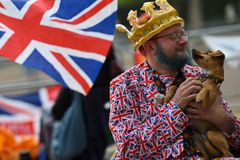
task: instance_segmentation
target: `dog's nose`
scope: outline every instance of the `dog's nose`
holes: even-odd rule
[[[201,58],[199,57],[201,56],[197,53],[199,53],[196,49],[192,49],[192,56],[194,60]]]

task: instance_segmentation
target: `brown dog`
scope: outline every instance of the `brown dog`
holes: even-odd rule
[[[201,77],[203,86],[202,90],[198,94],[196,98],[196,102],[202,103],[204,108],[208,108],[213,103],[217,96],[218,89],[224,79],[224,58],[225,58],[224,54],[220,51],[213,52],[209,51],[204,53],[193,49],[192,54],[193,54],[193,58],[199,66],[203,68],[208,73],[206,77]],[[215,126],[205,121],[197,120],[191,120],[191,126],[194,131],[193,137],[194,143],[199,149],[202,153],[205,159],[209,159],[219,157],[227,157],[232,156],[229,150],[229,145],[224,136],[222,132]],[[167,102],[171,99],[180,83],[176,83],[168,89],[163,101]]]
[[[215,52],[210,51],[206,52],[201,52],[193,49],[192,54],[195,61],[200,67],[207,71],[207,75],[204,79],[203,83],[203,87],[196,97],[196,102],[202,103],[204,108],[208,108],[213,103],[217,96],[217,93],[221,84],[224,79],[224,61],[225,57],[223,53],[219,50]],[[232,155],[229,150],[229,145],[224,136],[222,132],[216,127],[214,125],[204,121],[196,120],[192,120],[191,122],[192,128],[197,132],[194,135],[194,142],[199,149],[202,153],[205,159],[214,158],[223,156],[224,157],[228,157]]]

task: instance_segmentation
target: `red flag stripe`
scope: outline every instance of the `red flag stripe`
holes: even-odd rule
[[[42,26],[30,26],[26,24],[31,24],[33,23],[23,22],[19,21],[18,23],[12,23],[7,19],[9,18],[0,14],[0,20],[6,24],[13,24],[7,26],[12,29],[16,31],[15,32],[9,39],[6,44],[2,47],[0,51],[0,55],[2,55],[8,57],[13,60],[15,60],[18,56],[25,48],[31,41],[32,39],[54,45],[63,46],[67,46],[65,47],[88,52],[98,53],[102,55],[106,56],[107,52],[106,52],[111,44],[111,42],[106,40],[98,40],[98,38],[91,37],[82,35],[78,35],[72,32],[60,29],[53,28]],[[72,37],[71,40],[65,39],[65,37]],[[88,44],[93,44],[99,47],[93,47]],[[23,32],[23,30],[28,30],[28,32]]]
[[[0,3],[0,8],[5,8],[1,2]]]
[[[2,108],[11,112],[15,113],[19,113],[31,116],[32,116],[34,115],[30,112],[25,111],[27,110],[22,110],[12,106],[8,104],[1,101],[0,102],[1,108]]]
[[[83,77],[79,74],[77,70],[74,69],[76,68],[73,68],[71,64],[59,53],[55,52],[52,52],[54,55],[58,60],[58,61],[62,63],[62,64],[66,69],[75,79],[76,81],[77,79],[78,83],[82,85],[82,87],[86,94],[89,92],[90,88],[89,84],[87,83]]]
[[[67,22],[65,20],[64,23],[71,24],[78,24],[83,22],[90,18],[90,17],[94,15],[103,8],[112,2],[112,0],[104,0],[106,1],[102,1],[99,3],[94,7],[86,13],[84,14],[80,17],[72,22]],[[62,20],[52,20],[58,22],[63,22]]]

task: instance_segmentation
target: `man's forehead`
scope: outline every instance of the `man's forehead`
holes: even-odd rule
[[[163,35],[167,33],[180,32],[184,30],[182,26],[180,24],[176,24],[176,25],[171,26],[162,31],[157,34],[159,35]]]

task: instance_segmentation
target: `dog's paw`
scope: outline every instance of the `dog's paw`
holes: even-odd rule
[[[201,104],[203,103],[203,100],[200,99],[196,99],[195,102]]]
[[[202,104],[203,102],[203,98],[204,100],[203,96],[204,97],[202,93],[204,92],[200,91],[200,93],[196,96],[195,101],[197,103]]]

